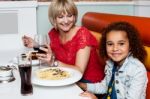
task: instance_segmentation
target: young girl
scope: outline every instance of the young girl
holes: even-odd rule
[[[146,55],[146,51],[145,51],[140,39],[138,32],[132,25],[126,22],[116,22],[111,24],[103,31],[100,47],[100,53],[102,57],[108,59],[106,62],[105,73],[105,77],[100,83],[90,84],[84,85],[86,84],[80,83],[79,82],[79,86],[88,91],[81,93],[81,96],[85,96],[90,98],[91,99],[98,99],[91,93],[103,94],[107,94],[102,98],[105,99],[145,99],[145,94],[147,83],[147,75],[146,70],[142,62],[144,62],[144,59]]]
[[[53,0],[50,5],[49,8],[49,19],[51,23],[54,27],[48,32],[51,41],[50,42],[50,47],[47,51],[47,49],[42,49],[48,53],[46,54],[37,55],[39,56],[38,58],[50,64],[54,64],[56,66],[63,66],[76,69],[83,73],[83,77],[82,82],[89,82],[94,83],[102,80],[104,76],[104,67],[100,66],[100,62],[99,59],[98,54],[96,51],[98,47],[98,43],[94,37],[90,32],[89,30],[84,27],[78,26],[76,24],[78,13],[77,8],[74,3],[73,0]],[[25,36],[23,39],[24,45],[31,48],[34,47],[33,39],[29,37]],[[56,60],[52,62],[51,60],[52,54],[51,52],[53,52],[56,58]]]

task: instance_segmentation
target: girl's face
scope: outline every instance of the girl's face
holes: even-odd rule
[[[73,26],[75,22],[75,16],[71,14],[69,14],[66,12],[67,13],[63,13],[59,15],[56,17],[56,21],[57,29],[60,31],[65,32],[69,32]]]
[[[114,61],[115,62],[119,64],[120,65],[122,64],[124,60],[127,56],[129,52],[130,48],[129,46],[129,42],[126,32],[122,31],[110,31],[106,36],[106,48],[108,57]]]

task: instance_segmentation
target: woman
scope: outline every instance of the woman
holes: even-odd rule
[[[91,33],[84,27],[76,26],[75,24],[77,20],[78,12],[76,7],[73,1],[71,0],[54,0],[51,4],[49,8],[49,19],[54,28],[51,29],[49,33],[48,32],[51,41],[50,43],[50,47],[47,49],[42,48],[43,50],[47,52],[47,54],[42,54],[38,55],[40,59],[48,63],[54,64],[55,65],[68,67],[76,69],[83,73],[83,79],[80,81],[85,82],[94,83],[102,80],[104,76],[103,68],[100,64],[99,58],[97,53],[96,50],[98,47],[98,43]],[[25,36],[24,38],[23,36],[24,45],[27,47],[33,47],[34,45],[33,40],[29,37]],[[50,61],[53,54],[54,55],[55,55],[56,60],[53,62]]]

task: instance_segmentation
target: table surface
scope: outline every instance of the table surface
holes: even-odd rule
[[[78,95],[82,92],[83,92],[76,84],[66,85],[68,86],[47,87],[43,86],[33,85],[33,94],[28,96],[22,96],[20,93],[20,78],[18,70],[14,70],[13,73],[16,79],[14,79],[16,80],[8,83],[0,83],[0,98],[3,99],[25,99],[23,98],[28,99],[44,99],[42,98],[47,99],[87,99],[86,97],[82,97]],[[0,51],[0,63],[5,64],[7,64],[10,60],[11,59],[15,56],[17,52],[7,51]]]

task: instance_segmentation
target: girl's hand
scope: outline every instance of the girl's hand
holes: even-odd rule
[[[98,99],[95,95],[87,91],[84,92],[79,95],[85,97],[88,97],[88,99]]]
[[[53,53],[52,55],[52,51],[49,45],[46,45],[46,48],[42,47],[39,48],[45,52],[45,54],[40,54],[40,53],[36,55],[38,58],[38,59],[42,60],[42,61],[47,63],[50,64],[52,57]]]
[[[34,40],[32,38],[25,35],[22,37],[22,40],[25,47],[32,48],[33,48],[34,44]]]

